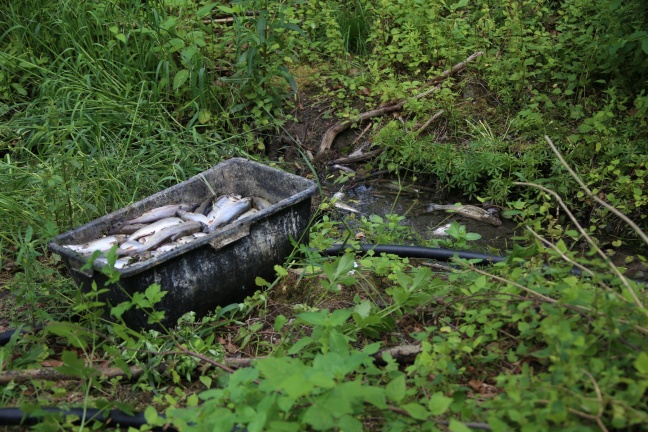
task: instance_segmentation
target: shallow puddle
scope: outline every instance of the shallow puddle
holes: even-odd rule
[[[480,234],[482,238],[470,243],[475,245],[475,250],[483,250],[487,248],[500,250],[502,254],[508,249],[512,249],[513,244],[511,239],[514,235],[515,223],[502,218],[503,225],[499,227],[451,213],[441,211],[426,213],[425,211],[429,203],[444,204],[453,204],[457,202],[468,203],[459,199],[453,200],[450,196],[440,200],[432,192],[396,191],[388,184],[377,182],[373,184],[359,185],[348,191],[342,201],[355,208],[364,216],[377,215],[383,217],[387,214],[398,214],[406,217],[401,223],[410,227],[424,239],[443,238],[450,238],[445,231],[452,221],[456,221],[465,226],[467,231]]]

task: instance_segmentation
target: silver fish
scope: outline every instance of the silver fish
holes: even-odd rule
[[[213,211],[208,216],[210,220],[207,230],[209,232],[216,230],[217,228],[234,220],[239,216],[251,208],[251,198],[248,197],[244,198],[238,198],[230,196],[227,201],[218,207],[215,203]]]
[[[252,208],[250,209],[239,216],[236,220],[237,221],[244,219],[260,211],[255,208]]]
[[[177,225],[183,223],[182,219],[175,217],[170,217],[163,219],[159,220],[137,231],[128,237],[128,240],[136,240],[142,237],[153,234],[160,230],[170,226]]]
[[[143,251],[144,244],[136,240],[128,240],[120,245],[120,246],[117,250],[117,254],[121,256],[126,255],[126,256],[131,255],[140,251]]]
[[[146,243],[143,244],[141,248],[135,248],[131,251],[127,251],[124,255],[137,255],[153,249],[175,236],[183,236],[202,230],[202,225],[198,222],[187,222],[179,224],[171,225],[157,231],[147,239]]]
[[[96,251],[100,251],[104,253],[110,250],[113,246],[122,242],[127,238],[123,235],[113,235],[111,236],[105,237],[91,241],[87,243],[79,245],[69,244],[71,245],[62,245],[65,247],[81,254],[89,255]]]
[[[117,259],[114,264],[114,268],[117,269],[121,269],[129,265],[132,259],[131,257],[123,257],[118,259]],[[99,264],[103,266],[108,265],[108,260],[104,257],[98,257],[94,262]]]
[[[119,224],[113,226],[110,231],[109,234],[113,235],[118,234],[130,235],[142,228],[150,224]]]
[[[198,207],[195,211],[195,213],[197,213],[205,215],[211,210],[213,198],[210,195],[210,197],[203,201]]]
[[[207,236],[207,234],[203,232],[197,232],[195,233],[175,239],[175,243],[182,245],[193,241],[197,239],[202,237]]]
[[[332,198],[333,200],[333,204],[336,208],[358,214],[360,214],[360,211],[356,209],[341,201],[345,196],[345,194],[341,192],[339,192],[334,194]]]
[[[209,219],[205,215],[198,213],[193,213],[180,210],[176,213],[178,217],[185,221],[192,221],[199,222],[206,226],[209,224]]]
[[[152,209],[145,212],[140,216],[134,219],[124,222],[125,225],[140,223],[150,223],[155,222],[162,219],[171,217],[175,216],[176,212],[181,210],[186,211],[191,211],[194,206],[187,204],[173,204]]]
[[[259,210],[259,211],[269,207],[273,204],[268,200],[258,196],[253,196],[252,199],[253,205],[255,209]]]
[[[429,204],[425,212],[431,212],[443,210],[449,211],[453,211],[463,216],[479,221],[489,223],[495,226],[501,226],[502,224],[501,220],[495,216],[491,215],[489,212],[481,208],[470,205],[445,205]]]

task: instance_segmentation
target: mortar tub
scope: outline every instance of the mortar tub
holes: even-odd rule
[[[94,281],[98,288],[108,287],[108,292],[100,296],[111,307],[128,300],[137,292],[143,293],[150,285],[157,283],[167,292],[155,309],[165,313],[161,324],[167,327],[174,327],[181,315],[193,310],[199,318],[215,310],[216,306],[223,306],[241,301],[257,289],[255,282],[257,276],[270,280],[275,276],[274,266],[283,263],[293,250],[291,239],[307,242],[312,197],[318,188],[313,181],[241,158],[233,158],[174,186],[56,237],[48,245],[49,250],[61,256],[76,283],[86,292],[90,290]],[[107,234],[113,225],[134,218],[150,209],[169,204],[201,202],[212,194],[206,183],[210,184],[216,194],[239,194],[243,196],[260,196],[275,204],[243,220],[227,225],[210,234],[155,257],[119,270],[121,279],[116,283],[106,285],[108,279],[101,271],[101,265],[96,262],[90,270],[80,270],[88,261],[81,255],[61,245],[82,244]],[[131,309],[122,316],[126,324],[133,329],[158,328],[147,323],[148,315],[140,310]]]

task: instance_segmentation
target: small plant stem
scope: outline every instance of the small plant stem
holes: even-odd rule
[[[492,430],[490,426],[486,423],[474,422],[462,422],[463,425],[471,429],[484,430],[488,431]],[[401,415],[411,418],[413,418],[405,409],[389,405],[387,407],[388,410]],[[451,423],[446,420],[441,420],[429,419],[428,421],[441,425],[448,425]]]
[[[583,369],[583,373],[587,375],[591,381],[594,387],[596,393],[598,404],[598,412],[596,416],[596,421],[603,432],[609,432],[603,423],[602,424],[601,418],[603,414],[604,408],[604,403],[601,390],[597,382],[590,372]]]
[[[639,326],[624,319],[611,317],[603,313],[594,311],[590,308],[578,305],[563,305],[563,306],[574,310],[582,314],[584,312],[591,313],[600,317],[608,317],[620,323],[633,326],[632,327],[636,330],[644,334],[648,334],[648,328]],[[540,299],[549,303],[558,303],[558,301],[552,298],[545,296],[534,291],[517,283],[507,279],[499,277],[485,271],[480,270],[470,263],[469,268],[476,272],[495,279],[505,283],[509,283],[540,298]]]
[[[613,206],[601,199],[591,191],[571,168],[564,159],[561,154],[552,141],[546,134],[545,139],[561,163],[570,174],[578,183],[588,196],[623,220],[625,222],[640,236],[646,245],[648,245],[648,236],[631,220],[625,215]]]
[[[557,193],[543,186],[534,183],[522,182],[513,182],[514,185],[537,188],[553,196],[569,217],[586,240],[595,250],[612,270],[616,276],[620,279],[633,299],[638,308],[648,315],[648,313],[634,290],[630,285],[627,280],[609,258],[595,243],[578,222],[575,217]]]
[[[485,271],[481,270],[477,268],[471,264],[470,266],[471,270],[483,275],[490,277],[501,282],[510,284],[518,288],[522,289],[522,290],[540,298],[546,302],[551,303],[558,303],[558,301],[552,298],[548,297],[522,285],[507,279],[500,277],[494,275]]]
[[[580,269],[581,271],[586,273],[592,277],[596,274],[584,266],[576,262],[570,258],[562,252],[552,243],[537,233],[531,228],[527,226],[526,229],[540,241],[546,246],[550,248],[558,254],[563,260]],[[613,290],[613,289],[602,282],[599,282],[605,289],[615,294],[621,300],[625,301],[625,298],[621,295]]]
[[[177,344],[176,347],[185,353],[198,358],[203,361],[219,368],[229,373],[234,373],[235,370],[223,364],[209,358],[203,355],[189,350],[185,348],[179,344]],[[254,383],[259,384],[261,383],[257,380],[253,380]]]
[[[606,432],[609,430],[605,427],[602,423],[599,417],[594,415],[588,414],[578,410],[568,407],[567,406],[567,411],[570,413],[582,418],[590,420],[596,422],[601,429]],[[533,402],[547,405],[549,405],[553,402],[549,400],[540,399]]]

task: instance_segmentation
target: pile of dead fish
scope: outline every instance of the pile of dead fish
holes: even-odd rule
[[[63,246],[83,255],[90,256],[96,251],[107,252],[116,245],[119,258],[115,264],[115,268],[122,268],[137,261],[143,261],[205,236],[223,226],[246,218],[272,205],[268,200],[260,197],[242,197],[238,195],[224,195],[214,199],[208,199],[198,206],[186,204],[173,204],[152,209],[133,219],[113,226],[108,236],[78,245],[65,245]],[[101,256],[94,262],[107,263],[106,257]]]

